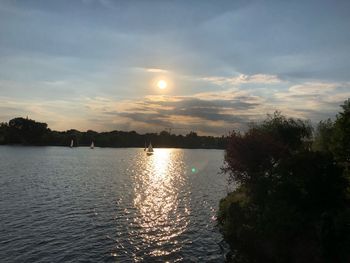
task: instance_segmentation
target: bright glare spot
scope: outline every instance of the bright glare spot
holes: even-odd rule
[[[157,84],[158,88],[163,89],[164,89],[168,86],[167,85],[166,81],[162,80],[159,80]]]
[[[196,168],[192,168],[191,170],[194,174],[196,172]]]

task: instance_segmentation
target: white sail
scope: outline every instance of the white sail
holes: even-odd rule
[[[94,143],[93,140],[90,146],[91,149],[94,149]]]
[[[153,148],[151,142],[150,143],[147,150],[149,152],[153,152]]]
[[[70,146],[72,148],[74,146],[74,142],[72,138]]]

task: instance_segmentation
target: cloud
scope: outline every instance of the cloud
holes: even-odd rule
[[[153,73],[168,73],[168,70],[161,69],[157,68],[146,68],[145,71]]]
[[[317,81],[313,82],[307,82],[289,87],[286,91],[281,91],[275,94],[271,102],[275,107],[292,116],[311,119],[316,122],[326,118],[333,117],[340,110],[339,106],[348,98],[350,98],[350,83],[346,82],[322,82]]]
[[[199,78],[199,80],[206,81],[213,83],[217,85],[228,85],[226,84],[233,85],[233,86],[248,83],[269,84],[279,83],[283,81],[276,76],[277,75],[258,74],[250,75],[241,74],[235,77],[218,77],[220,76],[205,77]]]
[[[289,89],[289,93],[296,95],[311,95],[326,94],[332,92],[333,92],[340,86],[342,86],[342,84],[336,83],[316,82],[307,82],[305,83],[291,86]]]
[[[256,96],[254,90],[239,88],[230,89],[219,92],[210,92],[194,94],[189,96],[148,96],[140,100],[128,101],[125,105],[122,110],[114,112],[116,116],[121,116],[126,117],[132,121],[159,126],[174,127],[178,125],[189,128],[187,124],[189,121],[193,130],[199,129],[203,133],[210,133],[214,128],[224,133],[230,131],[234,128],[242,130],[246,129],[249,122],[262,120],[267,114],[277,110],[281,111],[288,116],[305,119],[311,119],[315,122],[329,117],[333,117],[336,112],[340,110],[339,105],[350,96],[350,83],[322,82],[306,82],[298,85],[292,85],[285,91],[281,90],[272,94]]]
[[[341,1],[336,4],[325,1],[303,3],[296,1],[222,1],[218,4],[211,1],[134,1],[87,0],[75,1],[4,1],[0,3],[0,94],[1,121],[18,114],[29,115],[36,119],[48,122],[51,127],[57,129],[75,128],[104,130],[109,129],[134,129],[140,131],[160,130],[165,126],[182,126],[183,132],[195,128],[204,133],[223,133],[233,128],[244,129],[246,122],[263,118],[266,114],[277,110],[294,117],[319,119],[334,116],[343,100],[349,97],[349,64],[350,58],[349,1]],[[154,88],[154,81],[163,76],[169,83],[168,96],[156,96],[148,94],[162,94]]]
[[[18,99],[14,100],[7,97],[0,97],[0,105],[1,117],[4,121],[14,117],[13,114],[27,115],[37,120],[47,122],[51,128],[62,130],[70,128],[74,128],[83,130],[92,129],[100,131],[113,130],[135,130],[139,132],[159,132],[165,129],[172,128],[175,133],[187,133],[192,130],[202,134],[217,135],[226,134],[233,129],[245,130],[249,122],[262,120],[268,113],[272,113],[277,109],[287,116],[305,119],[311,119],[315,122],[333,116],[340,110],[339,105],[350,96],[350,83],[332,82],[306,82],[295,85],[291,85],[285,90],[280,90],[273,93],[269,92],[265,94],[256,95],[256,90],[243,87],[235,87],[220,91],[205,92],[184,96],[151,95],[138,98],[117,100],[113,98],[100,96],[71,98],[67,100],[53,100],[47,101]],[[53,82],[53,86],[61,84]]]
[[[96,3],[101,5],[106,8],[114,8],[114,6],[112,2],[108,0],[82,0],[82,3],[88,5],[94,4]]]
[[[155,127],[159,130],[163,130],[167,128],[182,128],[181,134],[194,130],[203,134],[212,133],[215,126],[216,132],[212,134],[228,133],[234,127],[244,129],[243,125],[248,121],[250,115],[256,115],[255,110],[260,106],[260,102],[254,97],[247,94],[244,97],[240,92],[233,93],[230,91],[231,96],[217,97],[213,98],[212,94],[197,94],[190,96],[147,96],[140,100],[129,100],[121,101],[117,104],[111,103],[110,105],[104,104],[103,108],[99,108],[100,113],[104,115],[113,116],[116,120],[120,117],[126,118],[138,128],[137,130],[146,130],[151,127]]]

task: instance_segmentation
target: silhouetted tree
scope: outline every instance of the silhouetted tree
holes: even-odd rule
[[[338,114],[334,123],[334,131],[331,149],[335,156],[337,160],[343,163],[348,167],[350,164],[350,98],[343,103],[345,104],[341,105],[343,111]]]
[[[7,130],[6,139],[5,139],[8,143],[21,144],[32,144],[37,145],[42,144],[42,138],[44,134],[48,131],[46,123],[37,122],[33,120],[22,118],[15,118],[9,121],[9,127]]]
[[[328,119],[324,121],[320,121],[316,129],[315,137],[313,145],[313,149],[319,151],[327,152],[331,152],[331,148],[334,130],[334,124],[331,119]]]
[[[347,99],[341,107],[344,110],[337,114],[335,121],[333,122],[329,119],[326,121],[320,122],[317,128],[316,135],[315,133],[314,149],[325,152],[329,152],[333,154],[337,162],[345,168],[347,172],[349,172],[350,160],[350,99]]]
[[[267,118],[263,123],[254,125],[246,134],[233,133],[229,138],[223,171],[229,173],[231,180],[237,185],[236,189],[220,202],[218,221],[225,239],[233,250],[230,259],[235,262],[349,262],[350,255],[348,251],[350,234],[349,229],[349,202],[347,190],[349,185],[343,174],[342,168],[338,166],[330,153],[312,152],[309,146],[312,130],[310,125],[306,122],[285,117],[278,113]]]
[[[308,144],[306,142],[310,140],[312,133],[311,126],[306,122],[290,118],[288,119],[277,112],[273,115],[269,115],[267,119],[260,125],[256,124],[251,127],[244,135],[234,132],[229,136],[227,149],[225,155],[225,164],[223,171],[229,173],[231,180],[242,183],[255,182],[257,177],[262,175],[266,177],[270,175],[272,170],[279,162],[283,158],[285,158],[294,152],[304,150],[308,148]]]
[[[72,139],[74,142],[74,146],[89,146],[93,140],[96,147],[143,147],[151,141],[155,147],[199,148],[210,148],[223,149],[226,144],[226,137],[221,137],[199,136],[193,132],[185,136],[172,134],[164,130],[158,134],[156,133],[139,134],[135,131],[128,131],[130,132],[120,131],[102,132],[100,133],[90,130],[83,132],[73,129],[61,132],[48,129],[46,124],[33,121],[22,118],[16,118],[10,121],[11,125],[3,124],[0,125],[0,144],[15,144],[38,145],[69,146]]]
[[[8,128],[8,124],[6,123],[0,123],[0,144],[3,144],[7,141],[5,141]]]

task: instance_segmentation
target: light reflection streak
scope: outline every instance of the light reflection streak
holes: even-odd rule
[[[154,155],[150,156],[145,155],[142,159],[144,169],[135,177],[134,191],[135,195],[134,202],[134,206],[137,210],[139,214],[134,220],[135,224],[139,225],[138,235],[142,238],[143,245],[151,248],[149,255],[154,257],[165,256],[175,252],[181,249],[181,243],[177,239],[187,228],[189,221],[190,208],[189,207],[189,197],[185,195],[180,197],[180,193],[186,185],[186,180],[181,158],[181,152],[173,149],[155,149]]]

